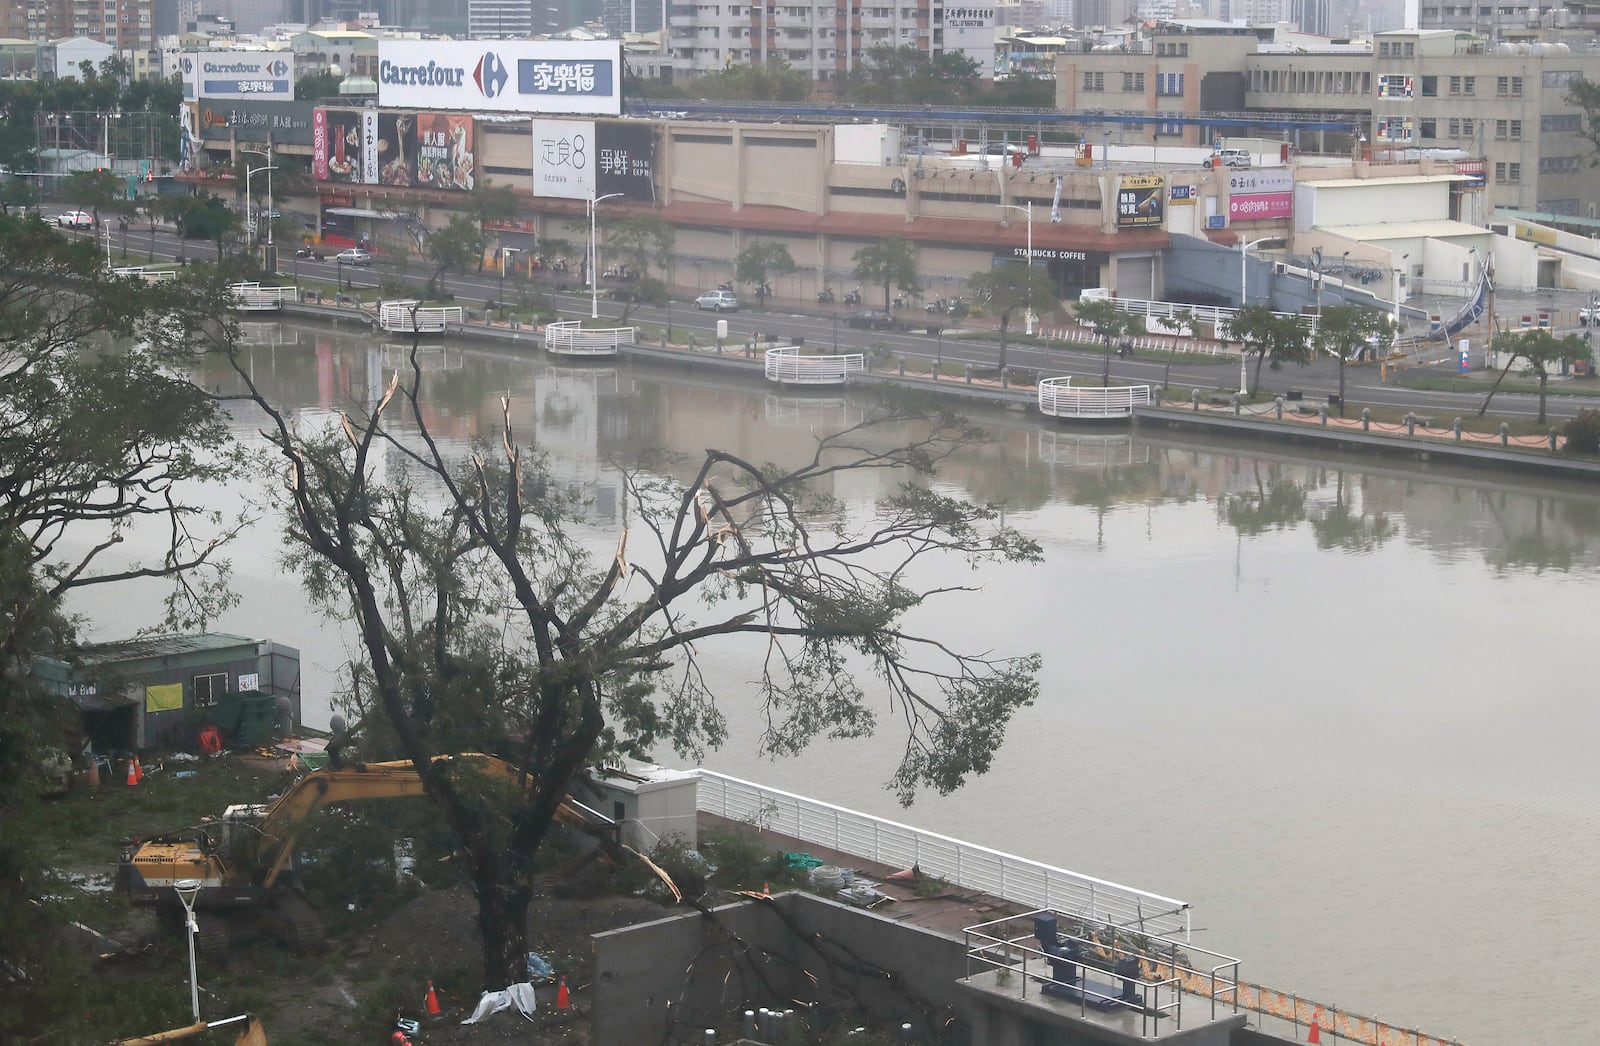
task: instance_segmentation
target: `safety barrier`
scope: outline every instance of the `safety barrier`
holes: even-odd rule
[[[585,328],[581,320],[553,321],[546,325],[544,335],[546,350],[552,354],[583,357],[616,356],[622,346],[635,344],[637,328],[631,326],[615,328]]]
[[[866,373],[865,354],[815,355],[803,355],[799,347],[783,346],[769,349],[764,353],[766,379],[784,384],[825,385],[841,385],[847,382],[850,374]]]
[[[1056,867],[704,769],[698,768],[697,809],[896,868],[918,866],[923,873],[1030,908],[1046,908],[1154,937],[1189,939],[1190,909],[1189,903]]]
[[[160,282],[175,279],[177,274],[175,270],[167,269],[151,269],[144,266],[134,266],[130,267],[120,267],[112,269],[112,274],[116,276],[141,279],[146,282]]]
[[[1086,288],[1080,294],[1080,301],[1108,300],[1114,302],[1118,310],[1156,319],[1171,320],[1192,316],[1196,322],[1212,324],[1220,330],[1225,329],[1237,313],[1237,309],[1183,303],[1114,297],[1104,288]],[[1274,313],[1279,316],[1290,317],[1305,323],[1309,334],[1315,334],[1315,317],[1296,313]]]
[[[266,287],[254,282],[230,284],[230,290],[234,299],[234,308],[238,311],[252,312],[259,311],[280,311],[285,301],[296,301],[297,291],[295,287]]]
[[[416,300],[396,300],[381,302],[378,309],[378,326],[386,332],[443,334],[452,324],[459,325],[463,322],[463,309],[457,306],[447,307],[423,306]]]
[[[1041,378],[1037,388],[1037,402],[1039,411],[1046,416],[1061,418],[1092,419],[1131,418],[1134,407],[1151,405],[1151,387],[1146,385],[1111,387],[1071,387],[1071,377]]]

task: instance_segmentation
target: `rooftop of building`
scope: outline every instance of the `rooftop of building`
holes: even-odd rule
[[[201,652],[222,650],[243,646],[256,647],[259,643],[255,639],[227,633],[197,633],[199,634],[151,636],[86,645],[83,649],[84,660],[95,662],[110,662],[173,656]]]

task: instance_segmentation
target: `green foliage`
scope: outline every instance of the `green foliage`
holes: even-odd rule
[[[733,101],[802,101],[810,97],[812,82],[806,71],[793,68],[783,58],[772,58],[763,64],[740,65],[699,77],[678,88],[669,88],[662,85],[652,85],[651,94],[661,97],[678,97]]]
[[[444,275],[449,271],[463,272],[481,258],[486,242],[481,226],[475,216],[456,214],[451,216],[444,227],[432,230],[424,240],[424,251],[434,267],[424,292],[426,298],[436,298],[442,293]]]
[[[795,271],[796,265],[786,245],[771,241],[754,240],[735,257],[735,280],[755,288],[760,307],[764,307],[772,278],[787,275]]]
[[[1589,346],[1576,334],[1558,336],[1547,328],[1535,328],[1498,339],[1495,346],[1509,351],[1513,360],[1520,359],[1524,362],[1524,373],[1538,381],[1539,391],[1539,412],[1536,421],[1542,424],[1546,421],[1547,384],[1552,372],[1563,365],[1569,366],[1577,360],[1589,358]]]
[[[861,63],[850,72],[843,85],[842,92],[845,99],[853,104],[951,104],[971,101],[980,89],[979,70],[976,61],[957,51],[945,51],[932,56],[914,45],[891,46],[886,44],[870,47]]]
[[[920,275],[917,264],[915,247],[908,239],[895,237],[885,239],[856,251],[853,256],[856,277],[866,284],[879,285],[883,288],[883,311],[890,312],[892,288],[897,286],[904,295],[913,296],[921,294]]]
[[[1031,311],[1037,313],[1059,307],[1055,283],[1046,269],[1017,262],[1008,262],[974,274],[969,280],[969,287],[999,319],[1000,342],[997,365],[1001,370],[1006,367],[1007,336],[1011,320],[1016,313]]]
[[[1273,370],[1278,370],[1286,361],[1305,366],[1311,362],[1311,347],[1308,328],[1300,317],[1275,313],[1266,305],[1246,305],[1235,313],[1226,325],[1227,337],[1240,342],[1245,353],[1257,357],[1253,385],[1259,389],[1262,366],[1269,363]]]
[[[1564,448],[1567,453],[1578,454],[1593,454],[1600,453],[1600,412],[1593,409],[1584,409],[1566,423],[1564,430],[1565,441]]]
[[[1567,104],[1576,106],[1583,111],[1581,137],[1588,143],[1591,150],[1589,160],[1591,166],[1600,164],[1600,82],[1580,77],[1570,82],[1565,100]]]
[[[294,98],[304,101],[309,101],[339,97],[339,88],[344,78],[325,70],[320,72],[300,76],[296,78]]]

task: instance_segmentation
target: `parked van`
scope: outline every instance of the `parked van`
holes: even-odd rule
[[[1249,168],[1253,165],[1251,155],[1246,149],[1232,148],[1225,148],[1218,151],[1216,155],[1205,160],[1202,165],[1208,169],[1215,167],[1224,166],[1230,168]]]

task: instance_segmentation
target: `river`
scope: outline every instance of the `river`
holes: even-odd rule
[[[733,738],[705,761],[712,768],[1192,902],[1198,943],[1242,958],[1244,978],[1476,1046],[1582,1041],[1600,946],[1600,912],[1590,903],[1600,866],[1600,776],[1594,771],[1600,708],[1583,682],[1598,633],[1594,581],[1600,562],[1600,496],[1590,489],[1288,451],[1055,428],[1026,417],[981,414],[996,440],[952,463],[940,481],[975,497],[1006,501],[1008,521],[1045,546],[1043,566],[989,568],[929,626],[1003,653],[1044,652],[1042,699],[1018,716],[990,774],[949,797],[926,795],[906,811],[883,789],[898,751],[894,735],[817,746],[794,760],[771,762],[754,753],[755,711],[729,701]],[[843,396],[776,394],[761,385],[631,367],[553,367],[543,359],[454,346],[427,350],[429,425],[452,445],[495,433],[501,395],[509,393],[522,438],[553,452],[561,479],[591,485],[598,547],[614,545],[619,512],[613,455],[660,444],[691,454],[715,445],[757,460],[793,457],[816,432],[859,418],[861,404]],[[250,324],[252,369],[267,392],[305,424],[322,424],[349,398],[368,404],[404,351],[363,334],[284,324]],[[246,535],[233,556],[242,603],[215,627],[300,647],[307,719],[324,720],[345,651],[340,629],[308,616],[297,584],[279,569],[277,533],[264,524]],[[150,595],[80,605],[101,638],[115,638],[148,620]],[[707,653],[718,688],[731,700],[754,674],[755,652],[726,643]],[[227,513],[261,495],[241,486],[207,493]],[[858,479],[835,493],[861,504],[878,490]],[[240,415],[238,432],[254,434],[258,419]]]

